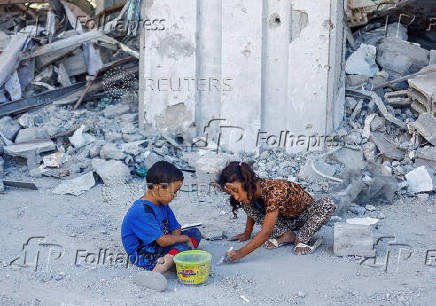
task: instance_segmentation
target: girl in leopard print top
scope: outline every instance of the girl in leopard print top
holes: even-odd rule
[[[244,162],[232,161],[222,171],[217,181],[223,191],[230,195],[230,201],[235,217],[238,209],[242,207],[247,216],[245,231],[231,238],[240,242],[250,240],[254,224],[262,224],[262,230],[257,234],[242,248],[227,253],[227,257],[233,262],[249,254],[262,245],[269,249],[273,249],[291,243],[295,244],[295,254],[306,254],[311,252],[321,243],[319,239],[312,248],[309,244],[317,231],[329,220],[336,208],[333,202],[327,198],[316,200],[298,184],[293,182],[280,179],[265,179],[257,177],[250,165]]]

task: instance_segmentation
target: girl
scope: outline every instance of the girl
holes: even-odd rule
[[[295,253],[300,255],[312,252],[322,241],[318,240],[313,246],[308,245],[316,232],[330,219],[336,208],[332,200],[325,198],[315,201],[311,195],[304,191],[301,185],[281,179],[266,179],[258,178],[248,163],[232,161],[222,171],[217,182],[223,191],[229,194],[233,213],[236,218],[236,211],[242,207],[247,215],[246,227],[244,232],[231,238],[231,240],[245,241],[249,240],[255,223],[263,225],[261,231],[249,242],[242,248],[227,253],[227,257],[232,261],[240,259],[254,251],[258,247],[264,244],[267,249],[273,249],[292,242],[295,246]]]

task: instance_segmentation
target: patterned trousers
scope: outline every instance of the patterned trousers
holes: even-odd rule
[[[323,198],[316,201],[306,208],[300,216],[289,218],[279,216],[273,229],[271,236],[271,238],[277,238],[290,231],[293,231],[301,242],[308,244],[314,236],[314,235],[324,224],[328,222],[330,218],[333,214],[336,208],[336,206],[332,200],[328,198]],[[257,224],[263,224],[265,215],[259,211],[247,205],[242,206],[249,217],[250,216]]]

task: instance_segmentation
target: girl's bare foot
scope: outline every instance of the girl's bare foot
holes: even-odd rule
[[[155,272],[164,273],[171,269],[174,266],[173,255],[167,254],[165,256],[158,259],[158,262],[155,267],[152,271]]]
[[[296,236],[294,232],[290,231],[288,232],[287,232],[278,238],[277,239],[278,244],[280,245],[290,243],[294,243]],[[271,249],[275,249],[276,247],[272,242],[268,241],[267,241],[265,245],[266,249],[271,250]]]
[[[295,249],[295,253],[298,255],[305,255],[312,250],[311,249],[310,247],[296,247]],[[297,245],[299,244],[297,243],[301,243],[300,242],[296,237],[294,244]]]

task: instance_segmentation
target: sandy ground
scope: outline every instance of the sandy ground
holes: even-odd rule
[[[246,304],[259,305],[433,305],[436,298],[436,201],[434,196],[425,201],[409,198],[398,200],[391,205],[378,206],[376,212],[367,212],[369,216],[385,215],[374,231],[375,237],[396,236],[396,243],[407,244],[399,254],[399,246],[387,246],[386,242],[377,249],[379,261],[390,250],[388,265],[376,262],[377,268],[359,263],[362,258],[348,257],[336,257],[332,252],[333,228],[331,224],[324,226],[318,235],[324,237],[324,242],[315,253],[305,256],[296,256],[290,246],[271,251],[261,248],[237,263],[217,266],[216,262],[230,246],[240,246],[236,242],[203,240],[200,247],[213,255],[210,279],[206,285],[195,287],[182,286],[174,273],[167,274],[168,288],[164,293],[154,292],[136,285],[132,279],[142,270],[131,266],[126,268],[125,259],[121,257],[118,264],[92,262],[101,249],[107,249],[106,253],[123,253],[120,237],[120,225],[131,200],[140,195],[142,182],[138,180],[131,184],[109,188],[100,184],[78,197],[54,195],[51,191],[59,181],[51,178],[37,179],[38,191],[21,190],[9,188],[7,193],[0,196],[1,251],[0,258],[0,305],[242,305]],[[229,236],[240,233],[244,226],[245,217],[242,210],[238,219],[233,219],[224,195],[181,192],[179,196],[171,205],[181,223],[203,222],[202,231],[221,229]],[[43,237],[31,239],[23,252],[23,245],[29,238],[38,236]],[[24,253],[27,253],[27,266],[22,266]],[[39,249],[39,259],[36,266],[35,255]],[[21,255],[11,266],[10,261]],[[245,303],[241,295],[250,301]],[[411,249],[413,254],[407,259]]]

